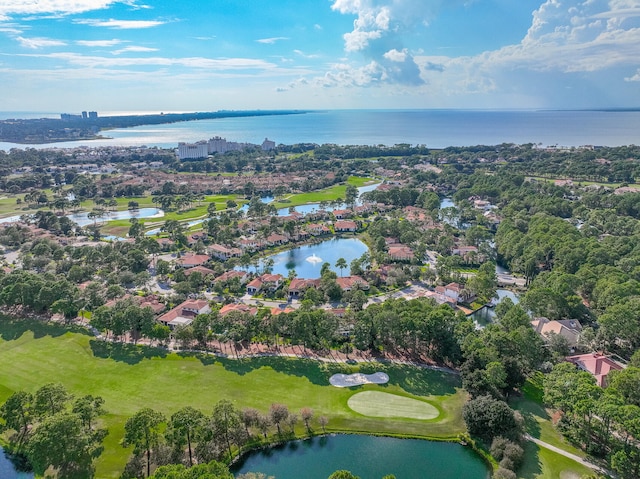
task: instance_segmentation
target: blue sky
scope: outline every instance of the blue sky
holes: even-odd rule
[[[222,109],[413,108],[565,108],[640,107],[640,0],[118,0],[0,0],[0,111],[206,111]]]

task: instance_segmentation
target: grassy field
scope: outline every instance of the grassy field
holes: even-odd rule
[[[292,412],[306,406],[314,408],[316,414],[329,416],[328,430],[387,433],[444,438],[452,438],[464,430],[461,409],[466,397],[456,376],[440,372],[399,365],[373,365],[351,366],[281,358],[265,358],[249,360],[227,360],[205,355],[169,354],[161,350],[103,343],[82,332],[67,332],[57,326],[25,321],[15,322],[1,318],[0,323],[0,385],[0,403],[16,390],[34,391],[47,382],[61,382],[74,395],[94,394],[103,397],[108,414],[103,420],[109,432],[104,444],[105,450],[97,461],[97,478],[118,478],[129,454],[120,444],[126,419],[143,407],[150,407],[169,415],[188,404],[209,414],[217,400],[224,398],[232,400],[238,408],[253,407],[265,412],[274,401],[287,404]],[[380,391],[429,402],[442,412],[437,421],[424,421],[415,419],[366,417],[351,410],[347,404],[350,397],[362,391]],[[329,377],[336,372],[349,373],[359,370],[365,374],[383,370],[391,377],[387,385],[369,385],[352,388],[336,388],[329,385]]]
[[[274,205],[278,208],[282,208],[301,205],[309,203],[318,203],[322,201],[334,201],[340,198],[344,199],[346,195],[346,191],[347,185],[352,185],[358,187],[363,186],[373,181],[371,178],[353,176],[348,179],[347,184],[337,185],[317,191],[288,196],[286,202],[275,200]]]
[[[527,432],[533,437],[580,457],[586,457],[584,452],[568,443],[552,424],[550,412],[542,404],[542,375],[537,375],[528,380],[523,389],[522,397],[512,398],[509,402],[511,407],[521,412],[524,418]],[[528,442],[525,451],[525,461],[517,476],[524,479],[576,479],[591,471],[580,464],[557,453]]]

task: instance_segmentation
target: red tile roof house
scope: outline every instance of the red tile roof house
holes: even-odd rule
[[[188,269],[184,273],[186,277],[190,276],[192,273],[197,272],[201,273],[203,277],[205,277],[209,275],[215,274],[215,271],[209,268],[202,266],[199,265]]]
[[[212,257],[225,261],[233,257],[239,257],[242,255],[242,251],[238,248],[229,248],[229,247],[217,244],[209,245],[208,252]]]
[[[282,245],[287,244],[289,241],[288,237],[285,236],[280,234],[274,233],[266,237],[266,241],[269,246]]]
[[[457,303],[459,301],[465,301],[469,299],[468,295],[464,294],[463,289],[464,289],[460,284],[456,283],[450,283],[445,286],[436,287],[436,292],[443,295],[451,300],[451,302]]]
[[[335,282],[340,286],[343,291],[349,291],[356,288],[363,290],[368,290],[370,287],[368,282],[359,276],[349,276],[345,277],[338,277]]]
[[[238,241],[239,245],[242,250],[255,251],[266,248],[268,245],[266,241],[255,238],[243,238]]]
[[[355,221],[345,220],[341,221],[336,221],[334,224],[334,228],[336,232],[356,232],[357,230],[357,225]]]
[[[288,293],[289,297],[294,298],[298,297],[307,289],[311,287],[318,288],[320,285],[320,279],[312,279],[294,278],[291,282],[288,289]]]
[[[306,228],[309,233],[314,236],[317,236],[325,234],[329,234],[331,233],[330,229],[326,226],[321,224],[311,223]]]
[[[608,357],[600,353],[591,353],[567,357],[566,360],[575,364],[579,368],[593,375],[596,379],[597,384],[601,387],[605,387],[607,384],[607,377],[610,372],[614,370],[622,370],[624,367],[617,363]]]
[[[233,311],[238,311],[244,313],[250,314],[254,316],[258,313],[258,308],[249,306],[244,304],[237,303],[232,303],[224,306],[220,309],[219,314],[220,316],[224,316],[229,313]]]
[[[336,219],[342,219],[351,217],[353,213],[352,212],[351,210],[343,209],[337,209],[332,211],[333,214]]]
[[[188,254],[176,259],[176,264],[183,268],[192,268],[196,266],[201,266],[207,263],[211,258],[207,255]]]
[[[239,278],[241,284],[248,282],[249,277],[248,273],[245,271],[234,270],[230,270],[215,278],[213,283],[230,281],[234,278]]]
[[[413,250],[409,247],[405,245],[399,245],[395,246],[390,246],[388,249],[388,254],[390,259],[396,261],[409,261],[414,258],[414,254]]]
[[[211,313],[211,309],[207,300],[187,300],[156,319],[159,322],[165,324],[171,329],[174,329],[176,326],[189,325],[197,315]]]
[[[284,277],[279,274],[264,274],[248,283],[246,290],[248,294],[252,295],[256,294],[263,289],[268,289],[274,291],[279,287]]]

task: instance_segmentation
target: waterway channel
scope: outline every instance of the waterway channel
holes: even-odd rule
[[[480,457],[469,448],[456,443],[434,442],[430,441],[358,435],[333,435],[292,442],[273,448],[251,452],[232,468],[233,473],[261,472],[277,479],[325,479],[336,470],[346,469],[362,479],[379,479],[388,474],[393,474],[400,479],[487,479],[489,475],[488,469]]]

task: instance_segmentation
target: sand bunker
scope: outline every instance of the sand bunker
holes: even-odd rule
[[[389,376],[385,373],[381,372],[377,372],[372,374],[368,374],[356,373],[348,375],[342,374],[334,374],[329,380],[331,385],[338,387],[349,387],[367,384],[386,384],[389,380]]]

